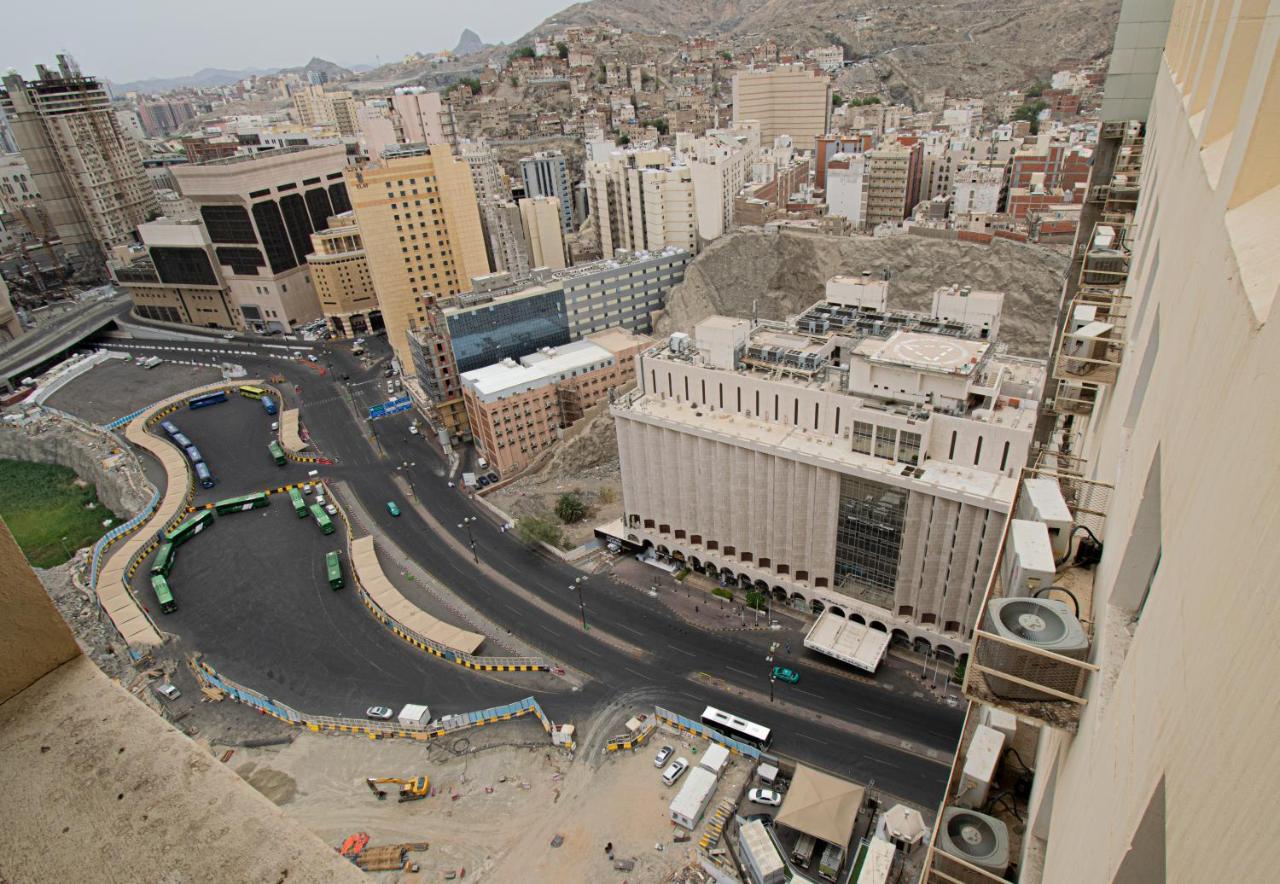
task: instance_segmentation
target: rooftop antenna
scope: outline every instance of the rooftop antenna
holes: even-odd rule
[[[757,305],[757,300],[753,299],[752,308],[752,326],[754,327],[758,324]]]

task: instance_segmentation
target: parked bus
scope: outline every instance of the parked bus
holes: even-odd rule
[[[184,433],[179,432],[172,435],[172,441],[180,447],[184,449],[193,445],[192,441]]]
[[[228,398],[226,392],[220,390],[192,398],[188,403],[190,409],[196,409],[226,402]]]
[[[267,415],[276,415],[278,411],[277,405],[272,397],[268,396],[262,396],[261,403]]]
[[[268,391],[256,386],[245,385],[239,387],[240,395],[246,398],[255,399],[261,399]]]
[[[204,459],[196,446],[190,445],[185,448],[184,452],[193,465],[203,463]]]
[[[165,535],[164,539],[176,547],[202,531],[205,527],[213,522],[215,516],[212,510],[202,510],[191,517]]]
[[[197,479],[203,488],[211,488],[215,486],[216,480],[206,463],[202,461],[194,464]]]
[[[247,511],[253,509],[269,506],[269,496],[263,492],[253,494],[239,497],[231,498],[216,502],[214,506],[215,512],[219,515],[235,512]]]
[[[150,570],[151,574],[167,577],[172,567],[176,557],[175,548],[171,542],[163,542],[159,548]]]
[[[310,512],[321,529],[324,535],[333,534],[335,529],[332,521],[328,515],[319,504],[311,504],[309,508]]]
[[[282,466],[286,464],[286,457],[284,451],[277,442],[273,440],[269,443],[268,448],[270,453],[276,464]]]
[[[761,749],[767,749],[771,743],[771,729],[764,727],[710,706],[704,709],[701,719],[702,723],[736,740],[747,743]]]
[[[289,488],[288,493],[296,514],[300,518],[305,518],[308,514],[308,509],[303,497],[297,488]]]
[[[179,429],[173,422],[166,420],[161,422],[160,426],[168,436],[173,437],[180,433]]]
[[[160,607],[161,612],[166,614],[174,612],[177,607],[170,588],[164,575],[155,574],[151,578],[152,587]]]
[[[327,553],[325,558],[328,581],[331,589],[336,590],[343,588],[344,584],[340,555],[339,551],[331,551]]]

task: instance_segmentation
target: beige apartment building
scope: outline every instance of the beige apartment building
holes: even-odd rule
[[[312,251],[307,260],[323,314],[330,332],[338,337],[353,337],[382,329],[382,323],[378,303],[360,233],[352,211],[330,219],[329,229],[312,233]]]
[[[1273,1],[1208,4],[1124,2],[1105,89],[1102,129],[1062,307],[1053,403],[1041,415],[1054,430],[1028,479],[1048,480],[1065,501],[1062,561],[1052,579],[1057,590],[1029,600],[1005,574],[1016,566],[1018,548],[1003,539],[963,681],[969,709],[935,832],[926,882],[998,881],[1041,882],[1245,882],[1273,880],[1280,856],[1272,813],[1280,766],[1275,746],[1280,710],[1270,698],[1280,653],[1269,627],[1278,619],[1271,576],[1280,566],[1280,548],[1266,536],[1278,521],[1280,329],[1271,317],[1279,290],[1280,189],[1280,5]],[[1024,481],[1019,514],[1034,526],[1049,518]],[[993,802],[1002,785],[1021,780],[1029,787]]]
[[[865,152],[865,169],[862,181],[864,210],[863,225],[866,230],[873,231],[881,223],[898,224],[906,218],[910,176],[911,150],[903,146],[893,144]]]
[[[565,245],[561,222],[561,203],[556,197],[535,197],[518,200],[519,211],[531,267],[543,267],[553,270],[561,270],[567,266]]]
[[[491,266],[495,272],[505,272],[517,277],[529,274],[531,263],[523,226],[521,210],[515,202],[508,200],[487,200],[479,203],[480,214]]]
[[[307,260],[312,248],[312,232],[328,230],[329,218],[351,210],[343,175],[348,163],[343,145],[286,148],[173,167],[173,175],[182,195],[197,207],[229,296],[240,317],[237,326],[256,331],[289,331],[322,315]]]
[[[39,193],[50,224],[65,247],[81,263],[100,268],[111,249],[135,242],[135,227],[158,214],[158,200],[143,167],[139,143],[124,134],[102,82],[82,74],[71,57],[59,54],[57,71],[38,64],[36,80],[25,81],[16,72],[5,75],[0,93],[0,109],[8,119],[14,137],[29,168],[32,188]]]
[[[380,163],[347,171],[346,180],[387,334],[402,371],[410,377],[418,373],[409,348],[408,331],[428,326],[428,308],[439,298],[471,290],[471,277],[491,273],[469,164],[455,157],[447,145],[415,144],[384,150]],[[454,436],[464,431],[466,418],[459,379],[444,366],[437,377],[439,388],[427,391],[441,425]]]
[[[294,110],[300,126],[304,128],[323,126],[332,126],[343,136],[357,136],[361,130],[355,101],[351,92],[345,91],[325,91],[321,85],[312,85],[292,94]]]
[[[998,312],[1001,295],[957,289],[935,298],[932,315],[887,310],[887,282],[864,276],[829,280],[824,299],[785,323],[716,316],[699,323],[692,336],[678,333],[638,357],[639,389],[612,406],[619,441],[626,539],[731,584],[771,593],[777,601],[817,613],[828,611],[860,625],[889,632],[900,642],[957,654],[972,633],[995,547],[1031,444],[1045,364],[1001,354],[992,339],[992,305]],[[982,310],[967,310],[969,296],[982,299]]]
[[[698,224],[692,177],[688,165],[673,165],[674,157],[669,149],[612,150],[607,159],[588,161],[585,166],[590,213],[596,219],[596,231],[601,257],[609,257],[617,248],[630,251],[653,250],[674,247],[696,253],[698,245]]]
[[[462,376],[464,400],[474,439],[479,451],[503,478],[526,467],[559,438],[563,430],[582,419],[585,411],[608,397],[611,390],[621,390],[634,383],[636,355],[653,340],[616,327],[561,346],[543,348],[516,361],[509,358],[492,365],[465,372]]]
[[[24,331],[11,301],[8,287],[4,280],[0,277],[0,342],[12,341],[22,335]]]
[[[759,126],[755,121],[743,121],[730,128],[709,130],[701,138],[683,132],[676,135],[676,152],[689,167],[694,193],[698,233],[703,242],[711,241],[733,227],[735,218],[735,198],[752,179],[752,170],[761,149]]]
[[[732,87],[733,122],[758,121],[761,144],[772,144],[777,136],[790,135],[799,150],[814,150],[816,138],[830,131],[831,87],[827,74],[800,64],[784,64],[765,67],[752,67],[735,74]]]

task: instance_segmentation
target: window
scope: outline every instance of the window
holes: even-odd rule
[[[847,580],[859,584],[892,590],[896,582],[908,492],[880,483],[844,475],[841,479],[836,536],[836,578],[838,586]]]
[[[954,460],[958,434],[954,429],[951,436],[948,460]]]
[[[1154,317],[1152,329],[1143,354],[1138,376],[1133,389],[1124,421],[1123,426],[1128,429],[1132,429],[1135,425],[1143,403],[1159,348],[1160,317],[1158,308]]]
[[[974,463],[975,467],[980,464],[983,441],[983,437],[979,436],[977,440],[975,448]]]
[[[1135,619],[1139,619],[1159,568],[1162,547],[1161,454],[1157,447],[1150,464],[1142,498],[1115,578],[1112,600],[1117,607],[1133,613]]]
[[[873,426],[872,424],[855,420],[853,425],[852,446],[853,451],[864,454],[871,454]]]
[[[212,241],[216,243],[245,243],[256,244],[258,240],[247,212],[242,206],[205,205],[201,207],[201,214]]]
[[[272,272],[279,273],[289,270],[298,265],[290,246],[287,233],[278,207],[274,201],[265,201],[253,205],[253,216],[262,240]]]
[[[899,460],[913,466],[919,463],[921,439],[921,434],[906,431],[902,431],[899,435]]]
[[[1004,441],[1000,466],[1000,470],[1004,471],[1006,468],[1010,451],[1010,441]]]
[[[217,285],[217,280],[207,254],[203,248],[191,247],[162,247],[156,246],[149,250],[161,282],[178,285]]]
[[[893,461],[895,455],[897,431],[890,427],[878,426],[875,429],[875,456]]]

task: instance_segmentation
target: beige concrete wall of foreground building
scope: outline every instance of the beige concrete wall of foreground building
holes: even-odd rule
[[[1271,697],[1280,666],[1280,600],[1273,577],[1280,569],[1280,549],[1272,535],[1280,520],[1280,324],[1271,320],[1280,274],[1280,1],[1198,2],[1177,3],[1150,112],[1132,293],[1130,341],[1114,395],[1099,410],[1088,456],[1099,479],[1116,482],[1094,608],[1106,613],[1094,659],[1107,667],[1093,682],[1076,739],[1059,738],[1044,881],[1143,881],[1137,858],[1160,857],[1171,881],[1274,881],[1280,858],[1273,804],[1280,777],[1280,708]]]

